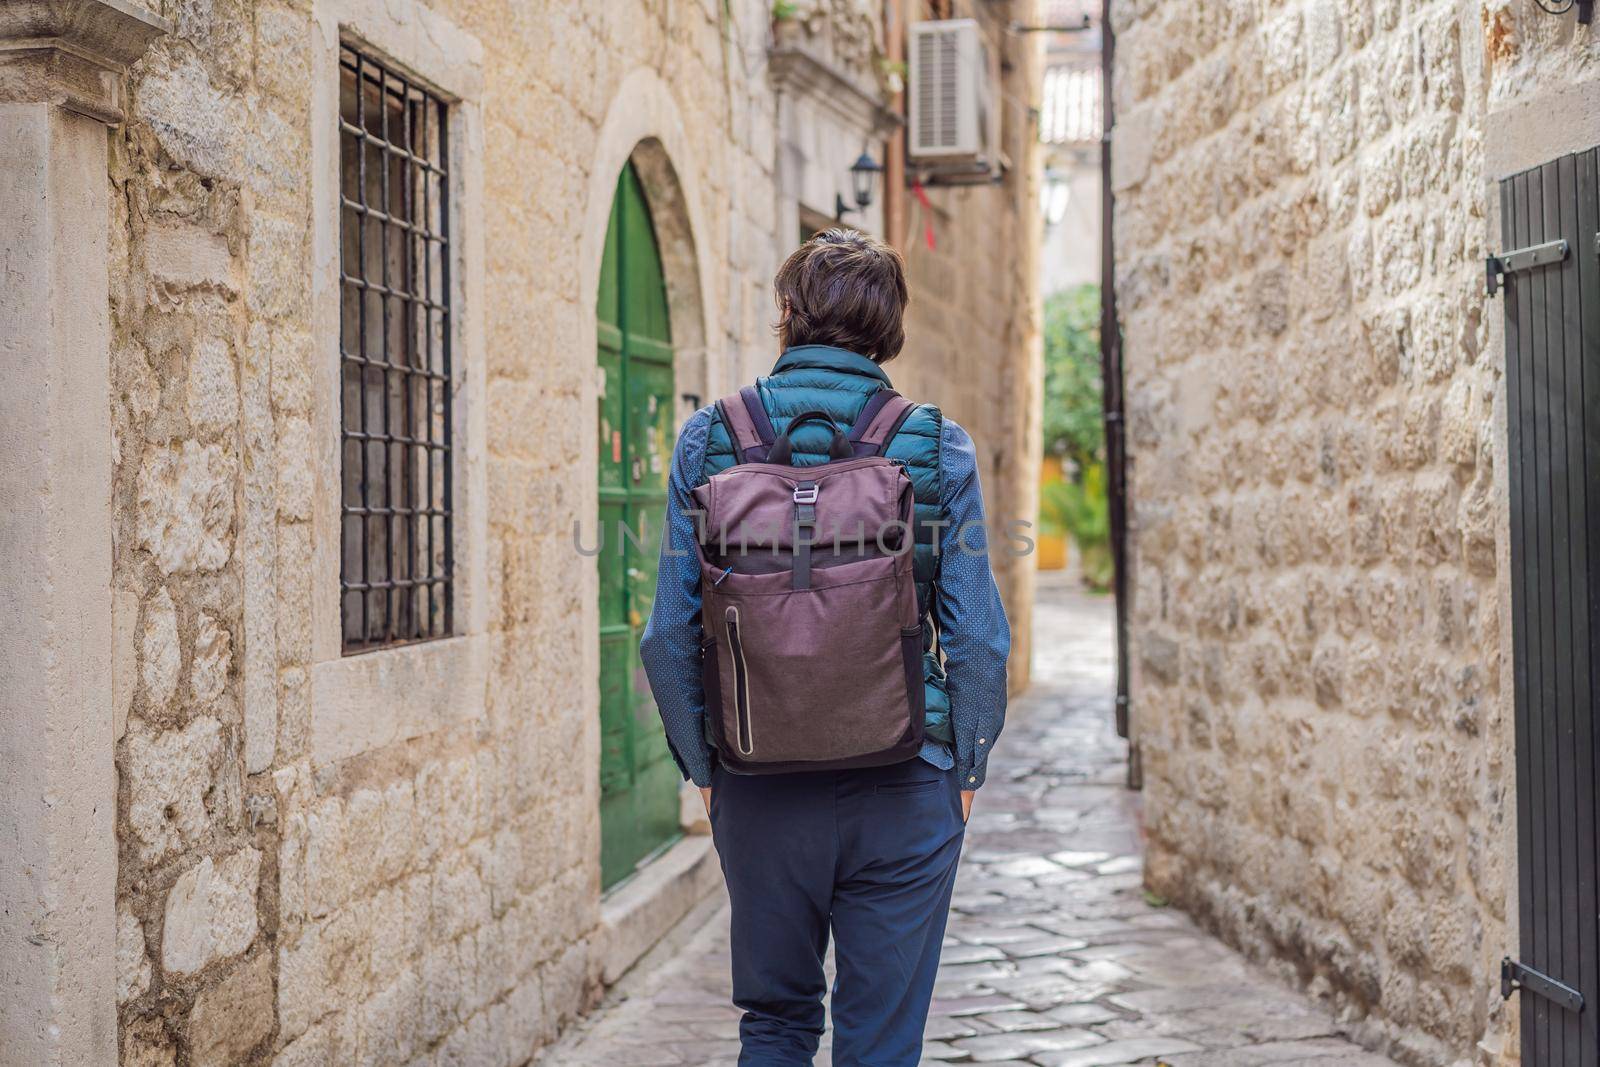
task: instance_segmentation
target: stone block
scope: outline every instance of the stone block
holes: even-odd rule
[[[277,1007],[281,1039],[291,1041],[298,1038],[332,1008],[333,991],[330,986],[323,940],[323,926],[319,923],[310,923],[287,935],[279,934],[278,955]]]
[[[179,878],[167,895],[163,924],[162,961],[165,971],[179,975],[196,973],[213,961],[242,953],[254,941],[258,928],[256,901],[261,855],[256,849],[244,848],[215,863],[209,855]]]
[[[591,952],[591,946],[587,940],[580,940],[573,943],[563,952],[541,968],[540,977],[546,1017],[559,1026],[590,1007],[599,988]]]
[[[272,330],[269,341],[263,342],[268,349],[267,357],[270,361],[272,406],[279,412],[310,416],[312,409],[314,388],[311,371],[312,353],[314,348],[309,333],[290,324],[283,324]]]
[[[441,863],[433,878],[430,925],[433,937],[443,940],[450,940],[474,930],[488,920],[490,913],[489,892],[475,866],[463,855],[457,855]]]
[[[202,838],[211,820],[204,798],[214,785],[222,754],[221,726],[215,718],[201,717],[180,730],[151,735],[140,729],[131,732],[125,742],[123,768],[129,791],[128,820],[139,842],[139,855],[146,863],[156,860],[182,845],[194,845]]]
[[[390,784],[383,793],[381,818],[378,825],[374,858],[379,881],[390,881],[410,870],[416,848],[415,789],[412,780],[404,779]]]
[[[200,439],[211,440],[233,431],[239,419],[240,397],[235,365],[227,340],[208,336],[197,342],[189,361],[186,408],[191,429]]]
[[[306,924],[286,937],[280,933],[278,979],[278,1011],[281,1040],[305,1033],[313,1024],[363,998],[369,987],[372,938],[371,916],[363,909],[350,907],[324,920]]]
[[[137,530],[141,545],[153,554],[164,573],[211,572],[222,567],[230,558],[237,460],[220,445],[204,445],[187,440],[180,445],[148,445],[137,478]]]
[[[1112,186],[1116,192],[1121,193],[1142,183],[1149,173],[1155,148],[1157,114],[1153,108],[1145,107],[1137,111],[1119,115],[1113,131]]]
[[[175,606],[167,590],[162,588],[146,602],[141,637],[142,667],[141,671],[146,706],[154,710],[164,709],[175,696],[182,659]]]
[[[238,155],[234,139],[250,129],[238,98],[212,85],[204,64],[193,48],[156,48],[147,56],[134,98],[134,117],[151,130],[167,153],[180,163],[208,177],[226,177],[233,169]]]
[[[279,518],[292,521],[308,521],[312,516],[315,480],[314,476],[315,462],[310,420],[306,418],[289,417],[278,420],[276,449],[277,465],[277,502]]]
[[[253,311],[270,318],[303,316],[309,303],[309,285],[307,280],[309,234],[303,219],[262,213],[253,215],[249,242],[247,299]]]
[[[314,917],[326,916],[352,897],[353,876],[346,846],[346,824],[343,803],[336,797],[326,797],[306,814],[305,881],[308,914]]]
[[[250,1052],[271,1034],[275,1021],[271,956],[262,952],[238,966],[222,981],[200,993],[188,1019],[189,1062],[195,1067],[224,1067],[244,1061]]]
[[[364,1002],[357,1013],[358,1038],[364,1062],[379,1064],[398,1064],[407,1062],[417,1049],[422,991],[418,975],[414,971],[406,970],[398,973],[389,984]]]
[[[311,526],[306,523],[279,523],[277,530],[277,600],[276,629],[280,666],[301,666],[309,662],[311,657],[312,581],[311,567],[305,564],[312,559]],[[279,711],[285,718],[285,727],[296,721],[286,707]]]
[[[554,1040],[555,1034],[554,1028],[546,1025],[540,986],[536,977],[528,976],[520,981],[506,998],[506,1023],[508,1044],[515,1048],[527,1048],[543,1046]]]
[[[229,294],[236,291],[232,258],[226,238],[195,224],[176,222],[162,222],[151,226],[146,235],[146,267],[157,291],[175,294],[197,289],[207,289]]]
[[[416,938],[407,928],[406,895],[404,888],[391,886],[377,891],[361,905],[370,912],[373,935],[371,951],[371,969],[380,978],[401,973],[413,962],[411,950]]]
[[[458,944],[449,942],[430,946],[423,956],[421,969],[422,993],[418,1034],[420,1040],[433,1043],[455,1028],[459,1022],[465,997],[465,975]]]
[[[149,987],[152,977],[152,968],[147,953],[142,925],[125,904],[118,908],[116,954],[117,980],[117,999],[119,1004],[140,997]]]
[[[371,887],[377,884],[379,871],[378,858],[382,845],[383,794],[372,788],[359,788],[352,793],[345,807],[345,842],[349,878],[348,895],[355,898],[366,896]]]
[[[214,614],[204,610],[200,616],[195,638],[190,678],[190,692],[192,700],[201,705],[209,704],[222,695],[227,683],[232,661],[230,633]]]
[[[355,1010],[334,1013],[298,1035],[285,1046],[271,1062],[274,1067],[324,1067],[331,1064],[355,1063],[358,1050],[356,1016]]]

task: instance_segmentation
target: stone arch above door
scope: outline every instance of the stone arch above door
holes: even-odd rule
[[[612,99],[600,130],[589,176],[580,261],[580,299],[591,304],[597,292],[608,219],[618,174],[631,160],[639,176],[655,225],[664,274],[676,350],[675,373],[680,393],[680,417],[686,414],[681,396],[685,392],[709,403],[721,379],[722,361],[713,340],[720,336],[713,295],[712,265],[702,246],[706,233],[698,173],[686,161],[693,159],[680,112],[667,84],[654,70],[639,67],[624,78]]]

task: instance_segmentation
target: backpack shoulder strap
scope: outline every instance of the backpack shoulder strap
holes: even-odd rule
[[[916,405],[891,388],[880,389],[870,397],[857,418],[849,436],[855,457],[881,455]]]
[[[747,385],[737,393],[717,401],[716,406],[718,413],[732,437],[737,462],[763,462],[775,439],[775,434],[756,387]]]

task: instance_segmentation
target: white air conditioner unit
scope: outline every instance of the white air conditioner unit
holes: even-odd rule
[[[908,155],[912,163],[937,172],[948,169],[979,173],[998,170],[998,146],[997,76],[977,22],[973,18],[917,22],[910,27]]]

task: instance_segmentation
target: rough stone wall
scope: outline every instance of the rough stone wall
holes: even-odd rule
[[[766,5],[605,4],[582,7],[458,2],[437,9],[483,43],[489,562],[491,662],[488,717],[326,765],[310,758],[312,500],[314,364],[328,350],[311,328],[311,8],[302,2],[187,0],[165,6],[178,28],[133,73],[131,120],[113,142],[113,351],[119,688],[119,967],[122,1061],[133,1064],[404,1062],[437,1054],[441,1062],[520,1063],[590,1001],[597,987],[598,843],[594,680],[578,680],[587,618],[569,531],[590,498],[582,423],[596,355],[576,342],[594,295],[578,292],[580,233],[597,132],[625,73],[648,65],[672,86],[693,151],[674,165],[695,170],[709,232],[695,235],[699,255],[710,258],[725,335],[707,343],[736,354],[765,345],[767,314],[743,307],[772,275],[771,231],[770,101],[758,70],[766,38]]]
[[[991,559],[1014,632],[1009,681],[1014,693],[1027,686],[1031,656],[1030,638],[1036,559],[1023,543],[1003,536],[1008,521],[1036,521],[1040,431],[1038,402],[1043,382],[1038,270],[1041,219],[1038,212],[1039,153],[1036,109],[1042,58],[1037,37],[1004,32],[1010,21],[1032,22],[1036,5],[1030,0],[999,5],[958,5],[953,17],[978,17],[1001,72],[1002,144],[1009,166],[1001,184],[926,189],[930,211],[911,198],[903,243],[912,297],[907,313],[905,354],[889,368],[899,389],[920,400],[936,403],[974,437],[991,530]],[[925,242],[925,224],[932,223],[934,248]]]
[[[1366,1040],[1418,1065],[1516,1058],[1515,1013],[1497,995],[1498,959],[1514,947],[1515,840],[1505,528],[1503,357],[1481,279],[1492,226],[1485,113],[1510,94],[1511,73],[1563,49],[1567,78],[1595,53],[1531,4],[1453,0],[1158,3],[1116,3],[1114,175],[1118,290],[1124,328],[1131,461],[1133,714],[1147,797],[1150,887],[1335,1001]]]

